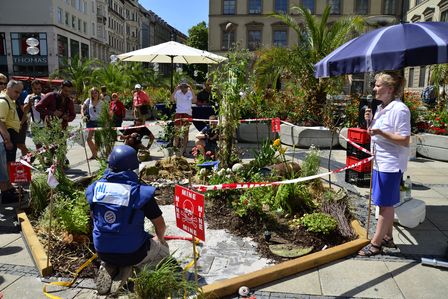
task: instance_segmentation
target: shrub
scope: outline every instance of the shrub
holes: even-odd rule
[[[275,189],[272,187],[261,187],[257,188],[248,189],[241,195],[239,199],[232,204],[236,214],[240,217],[243,217],[249,214],[250,211],[254,212],[260,215],[264,214],[263,213],[263,205],[271,206],[273,199],[275,195]]]
[[[306,228],[306,230],[310,232],[322,234],[327,235],[331,233],[337,229],[338,225],[337,221],[331,216],[325,213],[317,212],[318,213],[306,214],[301,218],[300,223],[302,225]]]
[[[43,210],[48,206],[49,198],[50,188],[47,183],[47,175],[39,175],[34,177],[30,184],[30,192],[31,196],[30,207],[33,215],[40,215]]]
[[[319,170],[320,165],[320,161],[319,150],[313,145],[312,145],[302,165],[301,170],[301,176],[304,177],[311,176],[317,174]]]
[[[310,194],[306,185],[304,184],[285,184],[280,186],[279,187],[275,195],[275,208],[279,208],[291,214],[309,212],[314,205]]]

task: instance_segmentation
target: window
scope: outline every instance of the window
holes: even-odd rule
[[[356,0],[355,5],[355,13],[359,15],[367,15],[368,13],[369,0]]]
[[[232,15],[236,14],[236,0],[224,0],[223,3],[223,14],[226,15]]]
[[[62,24],[63,20],[63,13],[62,9],[58,7],[56,11],[56,15],[57,21],[58,23]]]
[[[2,56],[6,55],[6,40],[5,35],[4,33],[0,33],[0,56]]]
[[[92,35],[95,36],[95,24],[96,23],[92,22]]]
[[[408,81],[408,87],[411,88],[413,87],[414,73],[414,68],[409,68]]]
[[[273,35],[273,42],[274,46],[279,47],[287,47],[287,30],[274,30]]]
[[[32,37],[38,40],[40,44],[36,47],[39,48],[39,53],[36,55],[44,56],[48,55],[47,48],[47,40],[46,33],[11,33],[12,55],[18,56],[23,55],[29,55],[26,50],[27,50],[28,46],[26,42],[28,38]]]
[[[448,10],[446,10],[441,13],[440,21],[443,22],[448,22]]]
[[[58,56],[63,57],[68,57],[68,41],[67,37],[61,36],[62,35],[57,35],[58,51]]]
[[[76,16],[72,16],[72,28],[76,28]]]
[[[248,13],[251,14],[261,14],[262,10],[262,5],[261,0],[249,0],[248,3]]]
[[[395,15],[396,13],[396,1],[394,0],[384,0],[383,11],[384,14],[389,15]]]
[[[79,58],[79,42],[75,40],[71,39],[70,40],[70,53],[71,51],[70,57],[73,57],[78,56]]]
[[[425,0],[416,0],[416,5],[418,5],[424,1]]]
[[[276,13],[280,13],[287,14],[288,10],[288,0],[275,0],[274,9],[274,10]]]
[[[89,46],[87,44],[81,43],[81,57],[84,58],[89,58]]]
[[[83,32],[86,33],[87,33],[87,22],[84,21],[83,24]]]
[[[70,16],[68,12],[65,12],[65,25],[69,26],[69,22]]]
[[[303,8],[308,9],[313,15],[315,11],[315,1],[313,0],[303,0],[302,3]]]
[[[335,15],[340,15],[341,13],[341,0],[329,0],[327,4],[331,6],[330,10],[330,14]]]
[[[81,31],[82,29],[81,25],[82,23],[81,19],[78,19],[78,30]]]
[[[222,43],[222,47],[220,47],[224,50],[229,50],[234,45],[235,41],[235,31],[231,31],[229,32],[223,31],[222,37],[223,35]]]
[[[252,51],[258,49],[261,45],[261,40],[262,34],[261,30],[248,30],[248,49]]]
[[[425,86],[426,70],[426,66],[422,66],[420,67],[419,82],[419,87],[423,87]]]

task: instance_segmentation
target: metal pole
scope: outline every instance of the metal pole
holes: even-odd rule
[[[170,84],[171,92],[172,94],[174,90],[173,85],[173,78],[174,74],[173,69],[174,63],[173,65],[174,57],[175,56],[170,56],[171,58],[171,80]]]

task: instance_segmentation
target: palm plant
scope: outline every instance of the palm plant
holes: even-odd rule
[[[430,73],[431,73],[430,77],[430,81],[434,83],[436,91],[440,91],[440,87],[445,87],[448,83],[448,64],[438,64],[440,65],[435,65],[431,66]],[[441,94],[442,93],[438,92],[436,94],[438,98],[437,105],[437,109],[440,110],[447,109],[445,108],[446,102],[446,91]]]
[[[65,59],[62,63],[61,67],[57,69],[49,76],[53,78],[57,77],[66,79],[71,80],[75,87],[76,91],[76,100],[83,96],[83,94],[86,89],[90,84],[92,79],[92,69],[95,62],[94,60],[86,59],[82,59],[77,55],[69,59]]]
[[[133,88],[132,83],[129,74],[129,72],[127,72],[124,64],[114,63],[105,63],[93,70],[93,84],[100,86],[105,85],[109,91],[122,91]]]
[[[330,23],[329,19],[330,13],[330,6],[326,6],[321,17],[313,16],[309,10],[298,6],[292,6],[291,11],[302,17],[304,23],[298,22],[290,15],[274,14],[273,17],[280,19],[298,34],[299,38],[299,43],[297,47],[291,49],[286,64],[282,66],[297,78],[299,83],[299,88],[303,89],[306,100],[304,109],[306,109],[308,115],[313,115],[316,117],[315,121],[322,123],[323,119],[323,106],[328,92],[334,92],[342,87],[340,79],[319,80],[314,77],[314,64],[323,58],[339,46],[360,32],[364,27],[364,20],[360,17],[344,17]]]

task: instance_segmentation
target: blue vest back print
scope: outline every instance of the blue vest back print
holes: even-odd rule
[[[93,238],[94,246],[97,252],[102,253],[132,253],[138,250],[143,244],[149,236],[144,230],[144,215],[143,208],[153,197],[155,191],[154,187],[139,184],[137,175],[131,171],[126,171],[115,173],[107,169],[103,177],[89,186],[86,191],[86,196],[92,211],[94,220]]]

